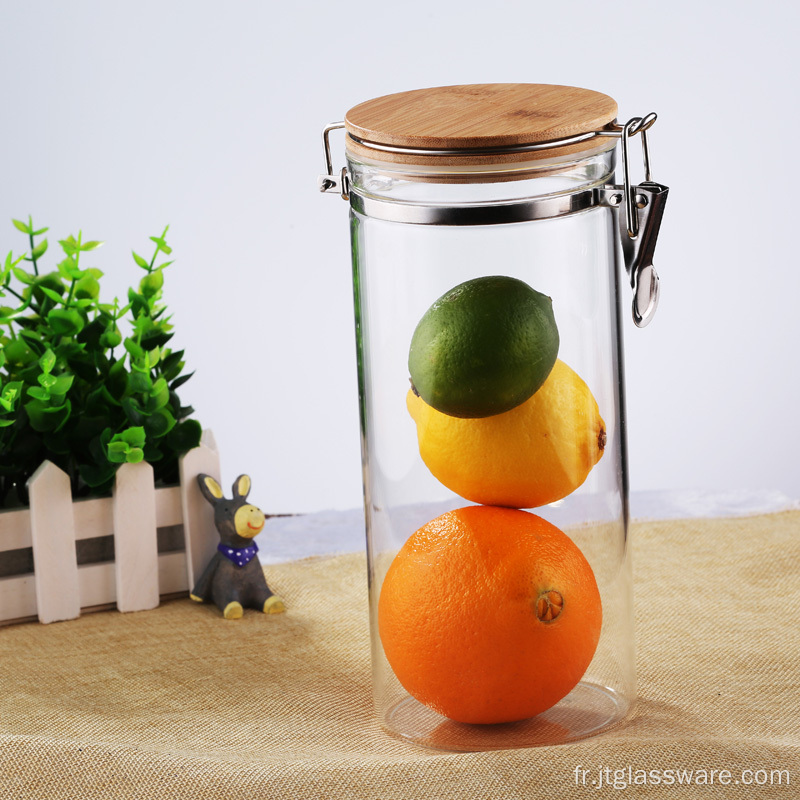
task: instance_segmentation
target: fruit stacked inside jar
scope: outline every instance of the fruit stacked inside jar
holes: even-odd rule
[[[577,489],[603,455],[607,434],[597,404],[585,382],[558,357],[559,335],[551,299],[515,277],[491,276],[467,281],[450,290],[432,304],[417,326],[410,343],[408,409],[416,425],[420,456],[436,480],[472,504],[436,517],[413,534],[397,554],[386,575],[379,600],[379,629],[385,655],[402,686],[418,700],[449,719],[469,723],[509,722],[533,717],[562,700],[583,677],[599,641],[602,616],[600,596],[590,564],[566,534],[528,509],[559,501]]]

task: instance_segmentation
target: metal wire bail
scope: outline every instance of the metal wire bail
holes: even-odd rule
[[[650,160],[646,132],[655,123],[657,116],[654,111],[645,116],[631,118],[623,127],[621,131],[621,145],[623,164],[623,181],[627,231],[630,238],[637,238],[639,230],[639,220],[635,194],[631,189],[629,154],[629,139],[633,136],[640,133],[642,137],[642,149],[645,178],[645,182],[651,182]]]

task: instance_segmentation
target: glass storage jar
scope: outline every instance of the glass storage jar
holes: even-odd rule
[[[633,317],[637,325],[647,324],[658,302],[658,281],[651,258],[668,189],[650,180],[646,132],[656,119],[654,113],[618,126],[616,102],[602,93],[570,87],[527,84],[486,84],[410,91],[361,103],[324,131],[327,173],[320,178],[320,189],[349,199],[361,422],[374,697],[377,714],[386,731],[425,746],[451,750],[477,750],[561,743],[592,735],[626,718],[635,700],[635,671],[621,319],[626,275],[633,289]],[[347,166],[335,175],[330,161],[329,132],[345,127]],[[628,165],[630,139],[641,137],[646,180],[633,186]],[[617,143],[622,143],[623,181],[615,183]]]

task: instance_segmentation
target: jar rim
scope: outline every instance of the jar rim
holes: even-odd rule
[[[450,183],[495,183],[523,180],[568,172],[578,164],[589,161],[616,148],[618,133],[610,133],[606,136],[595,134],[593,139],[583,139],[583,149],[566,152],[549,147],[545,156],[542,150],[533,151],[515,147],[517,157],[513,160],[498,160],[495,154],[488,154],[484,160],[478,161],[479,156],[473,155],[462,159],[445,157],[398,161],[384,157],[388,150],[375,150],[354,146],[354,141],[348,133],[345,140],[346,155],[351,170],[356,163],[369,169],[379,171],[390,177],[415,182]],[[502,148],[511,154],[511,148]],[[589,148],[586,143],[591,141]]]

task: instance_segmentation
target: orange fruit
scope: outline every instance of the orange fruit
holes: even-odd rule
[[[450,490],[472,502],[516,508],[531,508],[551,503],[567,496],[581,485],[603,454],[606,442],[606,428],[594,396],[579,375],[561,360],[557,360],[545,382],[532,397],[509,411],[480,419],[462,419],[441,413],[411,391],[407,394],[407,407],[416,424],[420,455],[431,473]]]
[[[411,536],[394,559],[384,579],[379,599],[378,618],[380,638],[388,661],[400,683],[418,701],[454,721],[469,723],[498,723],[527,719],[553,706],[576,686],[592,659],[599,639],[602,617],[600,596],[591,567],[573,541],[555,526],[530,512],[498,507],[470,506],[447,512],[424,525]]]

